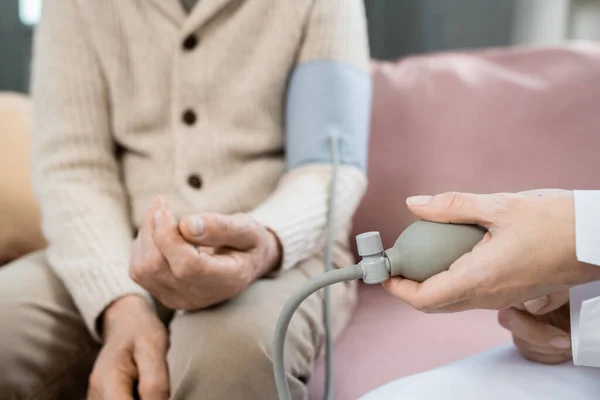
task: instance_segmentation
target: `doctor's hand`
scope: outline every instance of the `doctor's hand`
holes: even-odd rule
[[[556,292],[507,309],[500,310],[498,314],[498,321],[502,326],[511,332],[515,346],[523,356],[529,360],[545,364],[557,364],[572,360],[570,334],[569,291]]]
[[[270,272],[278,265],[281,253],[279,243],[275,235],[246,215],[240,214],[231,216],[211,213],[188,216],[178,222],[167,208],[165,202],[159,197],[154,202],[143,221],[133,247],[130,269],[130,276],[169,309],[194,310],[205,308],[233,298],[239,294],[255,280]]]
[[[551,190],[514,194],[477,195],[462,193],[447,193],[436,196],[420,196],[408,199],[407,204],[412,212],[423,219],[435,222],[477,224],[486,228],[488,232],[481,242],[470,252],[458,259],[447,271],[440,273],[420,284],[400,277],[389,280],[383,284],[391,294],[407,302],[414,307],[425,312],[453,312],[477,308],[501,310],[575,285],[600,280],[600,267],[577,262],[575,250],[575,233],[574,202],[572,192]]]

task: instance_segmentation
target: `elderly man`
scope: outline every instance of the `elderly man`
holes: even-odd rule
[[[269,347],[278,315],[290,292],[324,270],[323,256],[331,175],[330,138],[339,139],[340,161],[336,214],[335,264],[344,265],[351,261],[347,240],[351,217],[364,192],[370,104],[369,58],[363,1],[296,0],[105,0],[101,1],[45,0],[42,19],[36,34],[34,69],[33,187],[40,202],[47,249],[0,268],[0,397],[14,399],[68,399],[90,360],[95,360],[88,395],[90,399],[132,399],[136,388],[142,400],[190,399],[265,400],[276,398]],[[288,351],[288,377],[295,399],[306,398],[306,383],[325,339],[321,303],[318,298],[306,303],[292,326]],[[355,300],[354,285],[339,285],[331,295],[337,311],[333,333],[339,333],[349,319]]]

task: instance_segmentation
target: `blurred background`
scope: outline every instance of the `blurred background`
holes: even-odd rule
[[[365,0],[368,18],[372,54],[374,58],[388,60],[411,54],[459,49],[537,44],[551,44],[572,39],[583,39],[600,40],[600,0]],[[39,17],[42,0],[0,0],[0,90],[27,92],[32,34],[32,30]]]

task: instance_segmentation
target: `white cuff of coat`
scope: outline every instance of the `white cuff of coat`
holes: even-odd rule
[[[574,363],[579,366],[600,367],[600,336],[597,332],[600,328],[600,281],[572,288],[570,292],[571,322],[571,331]],[[579,261],[591,264],[600,265],[600,191],[574,191],[576,234],[576,253]]]

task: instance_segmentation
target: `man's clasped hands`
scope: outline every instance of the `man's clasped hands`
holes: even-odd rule
[[[165,306],[175,310],[198,310],[221,303],[238,295],[255,280],[277,268],[281,259],[281,247],[275,235],[246,214],[225,215],[210,213],[186,216],[179,221],[173,216],[163,198],[156,197],[145,215],[133,244],[129,273],[131,278]],[[104,344],[98,357],[90,379],[89,399],[106,399],[130,398],[134,382],[138,382],[138,391],[142,398],[152,400],[164,400],[170,395],[167,363],[168,335],[165,326],[159,319],[150,301],[140,296],[133,295],[120,298],[107,308],[100,322]]]

